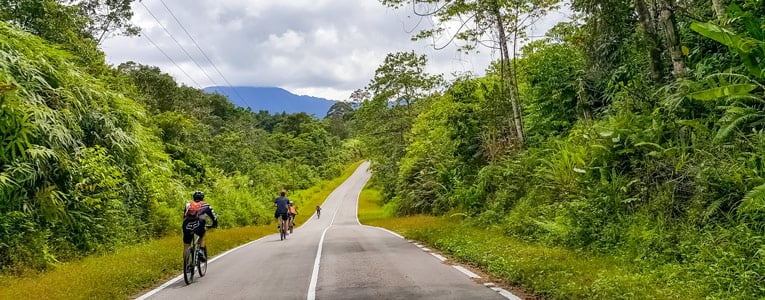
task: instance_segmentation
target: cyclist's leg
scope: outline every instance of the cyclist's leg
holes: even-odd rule
[[[205,243],[206,239],[205,238],[206,229],[205,224],[206,224],[206,220],[202,219],[199,220],[199,225],[196,230],[197,235],[201,236],[200,237],[200,247],[205,248],[206,244]]]
[[[206,220],[204,219],[200,219],[199,222],[199,226],[195,229],[195,233],[199,236],[199,242],[200,248],[204,256],[203,255],[202,261],[206,261],[207,256],[206,245],[206,226],[205,228]]]
[[[288,222],[289,218],[289,214],[287,213],[283,213],[285,214],[281,214],[282,224],[286,225],[284,229],[287,230]]]
[[[184,221],[182,225],[183,238],[184,248],[184,256],[189,250],[193,237],[193,231],[186,228],[187,227],[188,221]]]

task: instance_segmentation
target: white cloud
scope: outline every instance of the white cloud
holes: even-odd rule
[[[256,1],[236,0],[163,0],[220,71],[232,85],[273,86],[282,87],[296,93],[335,99],[346,99],[352,91],[366,86],[387,53],[413,50],[418,53],[427,54],[429,59],[429,72],[433,74],[460,72],[482,73],[494,55],[490,50],[468,55],[459,54],[453,47],[437,51],[425,41],[415,42],[410,41],[415,25],[426,25],[428,20],[411,16],[411,7],[397,10],[385,7],[376,0],[260,0]],[[143,34],[149,37],[203,87],[214,85],[226,85],[215,69],[200,52],[162,4],[157,1],[134,2],[134,23],[143,28]],[[102,46],[110,63],[116,64],[130,60],[159,67],[187,85],[196,85],[144,37],[115,37],[105,41]],[[190,59],[151,16],[152,12],[195,60]],[[205,69],[204,73],[196,64]],[[205,72],[213,79],[208,79]]]

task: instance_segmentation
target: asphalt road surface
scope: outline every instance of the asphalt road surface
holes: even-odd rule
[[[178,277],[140,298],[153,299],[506,299],[498,293],[471,280],[463,273],[396,235],[383,229],[361,225],[356,217],[358,195],[369,178],[368,163],[363,163],[351,177],[330,194],[322,206],[321,219],[314,216],[283,241],[279,239],[275,225],[273,234],[211,259],[205,277],[195,277],[194,283],[187,285]],[[304,213],[312,209],[302,208]]]

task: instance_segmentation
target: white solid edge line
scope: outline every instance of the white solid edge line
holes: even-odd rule
[[[465,268],[461,266],[457,265],[453,265],[453,267],[461,272],[471,278],[481,278],[480,276]]]
[[[183,278],[183,274],[182,274],[175,277],[164,283],[158,287],[135,299],[136,300],[145,300],[176,282],[177,281]],[[232,252],[256,242],[269,236],[271,236],[267,235],[242,245],[236,247],[218,255],[208,261],[208,264],[213,262],[222,257]]]
[[[333,225],[336,216],[339,209],[342,205],[342,197],[340,202],[335,209],[334,213],[329,225],[325,228],[320,239],[314,263],[310,282],[306,298],[308,300],[314,300],[316,295],[316,287],[318,279],[318,275],[321,257],[323,247],[323,243],[326,233]]]
[[[318,279],[319,266],[321,258],[323,243],[326,233],[331,226],[326,227],[323,232],[319,242],[319,246],[318,246],[313,268],[310,282],[307,295],[307,300],[314,300],[316,295],[316,291],[315,291]]]
[[[138,300],[142,300],[147,299],[147,298],[152,296],[160,291],[165,288],[179,280],[183,277],[183,274],[181,274],[168,281],[151,291],[135,299]]]
[[[442,261],[442,262],[447,260],[446,258],[436,253],[432,253],[432,251],[430,254],[435,257],[439,260]]]
[[[423,247],[421,249],[426,252],[430,252],[431,250],[429,248]]]
[[[390,230],[384,228],[367,225],[363,225],[363,223],[361,226],[373,228],[381,230],[389,233],[390,234],[402,239],[406,239],[404,237]]]
[[[498,287],[489,287],[493,290],[497,292],[501,295],[508,299],[513,300],[522,300],[521,298],[506,290]]]

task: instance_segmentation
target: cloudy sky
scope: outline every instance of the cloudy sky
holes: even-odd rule
[[[409,39],[417,30],[429,25],[430,20],[412,16],[411,7],[398,10],[387,8],[375,0],[144,0],[133,4],[133,23],[142,28],[142,37],[111,37],[102,43],[108,62],[114,64],[129,61],[158,66],[184,84],[201,88],[214,85],[255,86],[274,86],[284,88],[294,93],[338,100],[347,99],[351,92],[368,84],[376,69],[388,53],[402,51],[413,51],[429,56],[429,73],[444,74],[449,79],[453,73],[471,72],[481,74],[491,60],[498,56],[497,52],[485,48],[479,54],[461,55],[452,46],[442,50],[434,50],[432,44],[425,41],[413,42]],[[557,15],[550,20],[541,22],[531,31],[530,35],[541,35],[561,16]],[[189,33],[202,49],[202,54],[184,29]],[[183,26],[176,22],[174,15]]]

